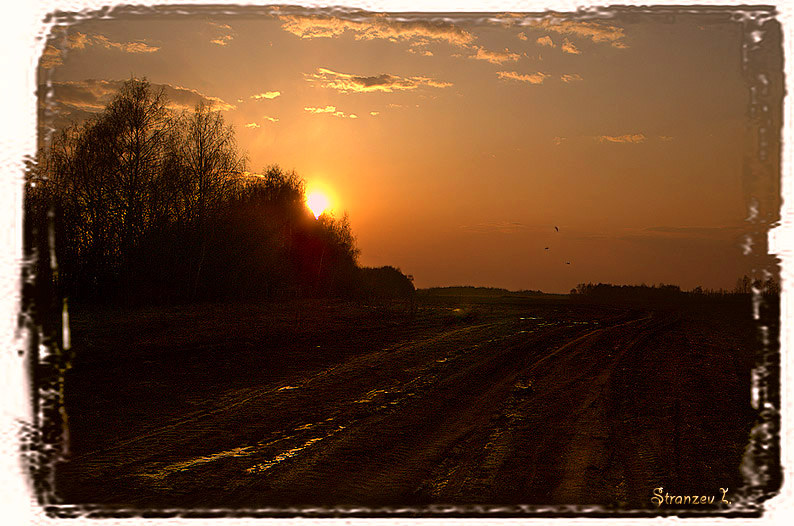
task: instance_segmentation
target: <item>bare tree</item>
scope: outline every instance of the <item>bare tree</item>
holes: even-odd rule
[[[196,225],[201,232],[209,216],[216,212],[228,197],[241,172],[246,169],[246,158],[238,153],[233,126],[226,126],[220,111],[214,110],[210,106],[201,101],[190,114],[183,114],[179,121],[179,133],[170,153],[178,163],[180,170],[180,198],[185,211],[184,217],[187,222]]]
[[[213,236],[218,214],[231,195],[240,175],[246,168],[246,158],[238,153],[233,126],[226,126],[221,113],[202,101],[197,104],[192,113],[181,115],[169,145],[168,165],[179,195],[176,205],[182,222],[195,236],[196,250],[195,265],[191,272],[191,295],[195,296],[209,242]]]

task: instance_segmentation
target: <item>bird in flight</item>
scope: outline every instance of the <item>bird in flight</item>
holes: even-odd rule
[[[545,250],[549,250],[549,247],[545,247],[544,251]]]
[[[570,262],[566,262],[567,265],[570,265]]]
[[[557,226],[553,227],[555,228],[555,231],[559,232],[559,228]]]

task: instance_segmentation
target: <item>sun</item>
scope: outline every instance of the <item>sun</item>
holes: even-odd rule
[[[317,219],[326,210],[330,207],[330,200],[326,194],[318,190],[314,190],[307,194],[306,201],[307,206]]]

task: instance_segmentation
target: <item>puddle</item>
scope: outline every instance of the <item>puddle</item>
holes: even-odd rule
[[[295,427],[295,431],[298,431],[310,429],[316,426],[316,424],[310,423],[309,423],[296,428]]]
[[[337,433],[346,427],[341,426],[324,436],[313,438],[307,441],[302,445],[288,450],[280,454],[268,461],[254,465],[246,470],[246,473],[253,474],[261,473],[279,464],[284,461],[296,456],[306,449],[319,442]]]
[[[379,389],[374,390],[370,391],[366,394],[364,398],[354,401],[354,403],[367,403],[371,402],[380,394],[386,394],[390,391]]]
[[[533,380],[531,379],[522,379],[518,381],[514,384],[514,388],[523,390],[526,389],[531,389],[533,386]]]
[[[197,466],[215,461],[223,458],[251,456],[255,452],[255,446],[248,446],[246,447],[239,447],[234,449],[179,462],[168,465],[161,468],[154,472],[141,473],[140,476],[158,481],[160,481],[173,473],[196,467]]]

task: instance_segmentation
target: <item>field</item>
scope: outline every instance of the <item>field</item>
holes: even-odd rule
[[[400,305],[305,301],[282,304],[211,304],[126,311],[75,306],[71,311],[75,359],[66,377],[66,404],[70,434],[70,455],[57,471],[57,489],[64,502],[136,509],[397,509],[428,510],[435,506],[473,506],[592,505],[614,510],[659,510],[650,499],[658,486],[673,495],[717,495],[714,505],[682,507],[696,511],[722,510],[720,487],[735,497],[743,483],[740,468],[756,413],[751,406],[750,375],[758,348],[748,303],[721,301],[652,306],[601,305],[542,298],[424,298],[414,314]]]

